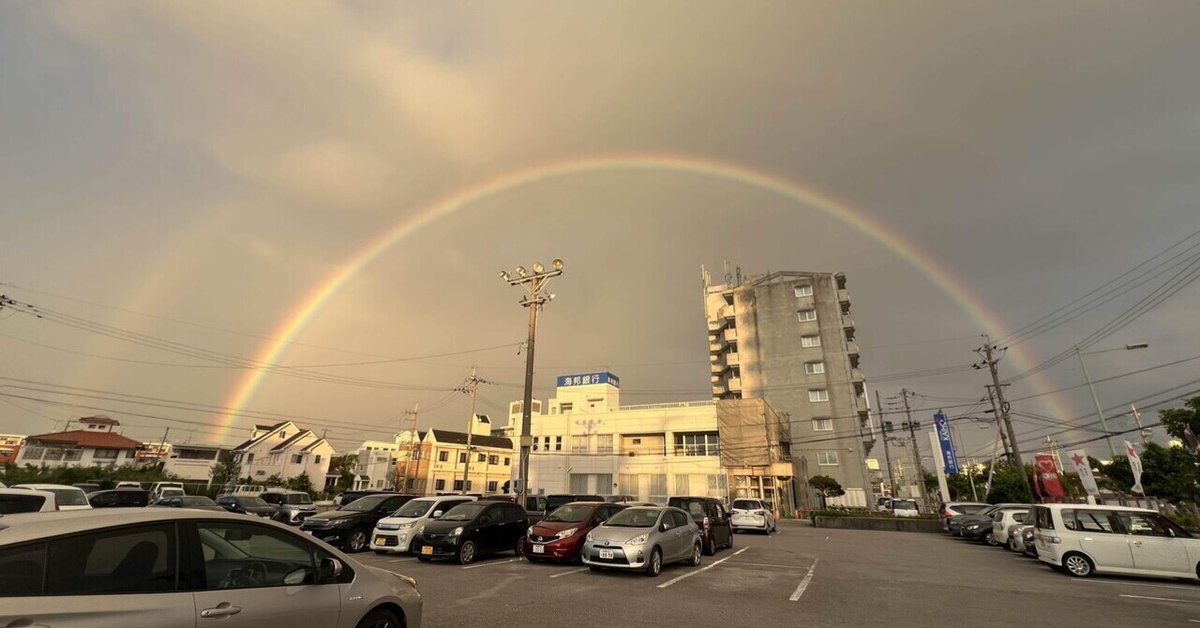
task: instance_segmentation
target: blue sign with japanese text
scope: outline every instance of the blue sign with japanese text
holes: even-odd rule
[[[608,384],[619,389],[619,379],[615,374],[605,372],[559,376],[557,378],[557,387],[563,387],[600,384]]]
[[[960,472],[959,466],[957,460],[948,420],[944,413],[939,411],[934,416],[938,440],[940,444],[944,462],[945,471],[952,474]]]

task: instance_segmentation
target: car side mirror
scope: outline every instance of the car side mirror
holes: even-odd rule
[[[330,582],[338,578],[342,572],[343,566],[339,560],[331,557],[326,557],[321,559],[317,572],[317,581],[320,583]]]
[[[440,517],[443,513],[443,511],[441,510],[436,510],[432,513],[431,517],[435,519]]]
[[[670,529],[670,527],[668,523],[664,522],[660,525],[660,530],[665,532],[666,531]]]

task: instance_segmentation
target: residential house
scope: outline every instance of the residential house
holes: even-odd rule
[[[485,415],[476,415],[472,423],[472,433],[435,429],[417,433],[415,440],[411,431],[397,435],[397,442],[400,446],[396,454],[395,473],[404,492],[425,495],[459,492],[481,494],[494,494],[502,492],[505,483],[511,480],[516,458],[511,438],[492,436],[491,420]],[[464,473],[468,476],[464,484]]]
[[[20,465],[28,464],[46,467],[132,466],[136,464],[137,452],[143,443],[123,436],[113,430],[121,424],[108,416],[98,415],[77,420],[83,429],[28,436],[17,460]]]
[[[222,453],[229,448],[216,445],[192,444],[181,444],[172,446],[164,467],[165,472],[186,480],[211,481],[211,471],[218,462]]]
[[[10,464],[16,464],[17,459],[21,448],[25,441],[26,436],[20,435],[0,434],[0,467]]]
[[[394,488],[396,479],[395,472],[396,453],[400,447],[399,442],[373,441],[365,441],[354,453],[357,460],[355,471],[355,479],[351,487],[355,490],[379,490]]]
[[[245,478],[254,483],[261,482],[274,475],[290,480],[306,473],[314,486],[320,486],[327,474],[331,458],[336,452],[326,440],[310,430],[300,428],[289,420],[271,425],[255,425],[250,438],[233,449],[234,461],[239,467],[238,477]]]

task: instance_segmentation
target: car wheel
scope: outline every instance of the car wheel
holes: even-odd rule
[[[459,550],[457,558],[459,563],[465,565],[473,562],[476,556],[476,545],[474,541],[467,540],[462,543]]]
[[[991,531],[987,531],[983,536],[981,540],[986,544],[990,546],[994,546],[997,544]]]
[[[345,542],[345,550],[349,553],[354,553],[362,551],[367,546],[367,534],[365,530],[361,529],[356,529],[350,533]]]
[[[700,567],[702,560],[702,552],[700,543],[696,543],[694,546],[691,558],[689,564],[694,567]]]
[[[524,554],[524,537],[520,537],[516,539],[514,550],[514,554],[517,558],[521,558]]]
[[[1075,553],[1069,553],[1063,559],[1063,565],[1072,576],[1084,578],[1092,575],[1094,571],[1094,566],[1090,559],[1081,554]]]
[[[703,553],[706,555],[710,556],[714,555],[716,551],[715,544],[715,539],[710,539],[706,537],[702,537]]]
[[[356,628],[399,628],[403,625],[399,618],[391,611],[384,609],[374,609],[361,620],[357,623]]]
[[[729,536],[728,544],[725,546],[729,549],[733,549],[734,545],[734,540],[732,532],[731,532]]]
[[[661,573],[662,567],[662,553],[660,549],[655,546],[647,562],[645,570],[646,575],[650,577],[656,577]]]

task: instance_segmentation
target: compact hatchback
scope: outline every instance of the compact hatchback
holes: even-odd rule
[[[363,497],[338,509],[309,517],[301,524],[301,529],[332,544],[338,544],[345,552],[358,552],[367,548],[373,531],[378,521],[394,513],[415,496],[390,493],[378,493]]]
[[[170,508],[148,509],[101,509],[85,512],[31,513],[0,518],[0,626],[44,625],[65,628],[132,628],[170,626],[243,626],[276,625],[354,628],[365,626],[421,626],[422,600],[413,579],[359,563],[324,544],[275,522],[229,513]]]
[[[50,492],[55,495],[58,509],[63,511],[76,510],[88,510],[92,508],[85,493],[81,489],[71,486],[55,484],[27,483],[13,486],[13,488],[34,490]]]
[[[641,570],[651,577],[658,576],[666,563],[686,562],[693,566],[701,565],[702,542],[699,528],[688,513],[677,508],[660,507],[629,507],[616,514],[586,535],[581,559],[593,572],[605,569]]]
[[[141,489],[124,488],[111,490],[101,490],[90,493],[86,497],[93,508],[120,507],[146,507],[150,502],[150,493]]]
[[[475,501],[475,496],[443,496],[412,499],[389,516],[381,519],[376,523],[369,544],[370,549],[380,554],[389,553],[408,553],[413,538],[422,533],[426,524],[431,520],[435,520],[459,504]]]
[[[583,539],[587,533],[624,508],[622,504],[590,502],[576,502],[561,506],[542,520],[530,526],[524,542],[524,553],[529,562],[546,561],[559,561],[580,562],[583,545]]]
[[[718,548],[733,548],[733,533],[728,513],[720,500],[712,497],[686,496],[669,497],[668,505],[685,511],[692,517],[699,529],[703,544],[703,550],[706,555],[713,555]]]
[[[1153,510],[1126,507],[1077,504],[1050,504],[1033,506],[1037,555],[1040,560],[1077,577],[1086,577],[1096,573],[1105,573],[1195,579],[1200,578],[1200,540],[1171,520]]]
[[[741,498],[733,501],[730,513],[730,524],[733,532],[748,530],[758,531],[768,534],[777,530],[774,514],[768,504],[762,500]]]
[[[511,550],[520,557],[528,524],[525,510],[518,505],[510,502],[494,501],[476,501],[458,505],[445,513],[439,519],[427,522],[423,533],[413,538],[411,550],[420,561],[428,561],[435,558],[449,558],[457,560],[461,564],[471,563],[481,555]]]
[[[35,512],[52,512],[58,510],[55,495],[46,491],[38,491],[26,489],[9,489],[0,487],[0,515]]]

